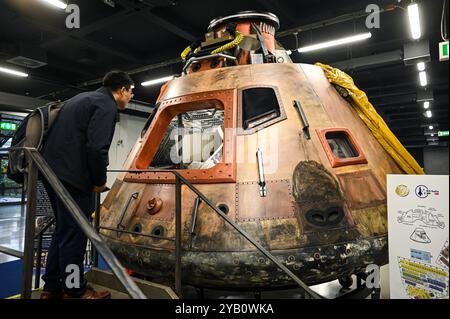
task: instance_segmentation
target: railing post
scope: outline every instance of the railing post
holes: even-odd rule
[[[94,226],[96,231],[99,232],[100,220],[100,206],[101,194],[99,193],[95,193],[95,211]],[[91,247],[93,251],[93,265],[94,267],[98,267],[98,252],[94,245],[91,245]]]
[[[25,186],[23,183],[21,189],[22,190],[21,193],[21,203],[22,205],[25,204]]]
[[[36,193],[38,172],[35,164],[31,158],[29,158],[27,193],[27,207],[25,223],[25,234],[24,253],[22,275],[22,290],[21,299],[31,299],[33,269],[34,249],[35,222],[36,200]]]
[[[35,280],[34,288],[37,289],[39,288],[40,284],[40,276],[42,257],[42,249],[43,233],[40,233],[38,237],[38,244],[36,258]]]
[[[175,238],[176,236],[175,245],[175,291],[181,299],[181,248],[182,250],[181,243],[181,186],[181,182],[178,176],[176,176],[176,187],[175,191],[176,191],[175,197],[176,203],[176,212],[175,221],[176,231]]]

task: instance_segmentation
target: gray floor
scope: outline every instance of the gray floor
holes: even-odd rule
[[[23,251],[24,237],[25,208],[24,206],[18,205],[9,205],[5,206],[0,206],[0,246],[5,246],[16,250]],[[16,259],[16,258],[2,254],[0,254],[0,263],[11,261]]]

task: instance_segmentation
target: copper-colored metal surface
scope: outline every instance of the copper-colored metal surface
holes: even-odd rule
[[[326,78],[321,68],[312,65],[285,63],[268,63],[216,68],[188,74],[167,83],[159,97],[159,109],[145,135],[137,141],[123,168],[131,170],[148,170],[172,119],[181,113],[214,108],[224,110],[224,142],[221,162],[208,169],[179,169],[175,170],[197,187],[205,196],[262,245],[266,247],[294,272],[308,283],[319,283],[363,271],[367,264],[387,264],[386,174],[400,174],[401,170],[384,150],[350,105],[336,91]],[[195,215],[193,210],[197,195],[182,185],[181,210],[183,259],[183,282],[204,287],[274,288],[289,285],[289,281],[247,241],[204,203],[200,203]],[[130,205],[124,224],[130,232],[135,228],[148,235],[175,237],[175,181],[172,174],[161,172],[120,174],[102,208],[101,217],[102,226],[114,228],[131,194],[138,193],[138,200]],[[139,273],[162,278],[170,277],[173,272],[174,242],[123,233],[118,239],[114,231],[102,230],[114,251],[118,253],[125,265]],[[280,107],[280,116],[249,130],[243,130],[242,91],[248,88],[273,88]],[[332,152],[325,136],[326,132],[345,132],[358,154],[356,158],[338,159]],[[261,197],[259,186],[260,177],[255,154],[259,148],[262,154],[267,196]],[[292,101],[299,101],[309,123],[310,139],[306,139],[302,131],[303,123]],[[253,34],[249,21],[239,21],[238,30],[246,35]],[[249,53],[244,50],[238,58],[248,64]],[[266,44],[270,48],[270,28],[266,28]],[[225,26],[219,26],[214,35],[219,37]],[[191,224],[196,227],[191,233]]]
[[[277,219],[290,218],[294,217],[294,211],[293,198],[291,192],[289,180],[279,180],[281,181],[272,180],[267,183],[267,197],[260,197],[257,182],[252,182],[236,183],[236,214],[237,221],[273,220]],[[260,198],[256,200],[259,196]]]

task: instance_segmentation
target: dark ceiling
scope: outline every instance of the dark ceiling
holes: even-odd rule
[[[155,102],[160,87],[140,87],[139,82],[181,72],[179,57],[182,50],[199,36],[203,35],[210,21],[215,18],[245,10],[260,10],[274,12],[281,20],[278,41],[288,49],[350,35],[365,30],[365,17],[359,17],[369,3],[375,3],[384,9],[393,4],[404,7],[410,2],[397,0],[381,1],[365,0],[361,1],[287,0],[239,0],[217,1],[191,0],[69,0],[68,2],[79,6],[81,13],[81,28],[69,30],[65,25],[67,13],[36,0],[0,0],[0,66],[14,66],[6,61],[19,54],[21,50],[45,57],[47,65],[33,69],[25,69],[30,76],[24,79],[0,75],[0,91],[20,95],[50,100],[65,99],[81,91],[96,88],[101,77],[110,69],[122,69],[131,72],[137,85],[135,99],[147,103]],[[362,57],[363,65],[345,68],[360,88],[366,91],[374,105],[403,143],[410,148],[438,143],[437,137],[431,137],[428,126],[432,125],[441,130],[448,130],[449,99],[448,95],[449,81],[448,62],[438,62],[438,44],[441,40],[442,0],[420,0],[423,38],[429,40],[432,60],[427,66],[429,83],[427,90],[433,90],[435,100],[432,104],[433,118],[425,118],[422,104],[417,103],[417,93],[420,88],[417,66],[405,66],[402,58],[403,46],[411,41],[407,12],[398,6],[381,14],[381,28],[370,30],[374,37],[364,42],[300,55],[297,51],[291,55],[294,62],[309,63],[321,62],[340,66]],[[368,66],[366,62],[373,62],[385,53],[394,56]],[[292,30],[303,26],[302,30],[295,36]],[[336,16],[340,22],[328,25]],[[446,144],[449,139],[440,139],[440,145]],[[115,3],[114,8],[106,3]]]

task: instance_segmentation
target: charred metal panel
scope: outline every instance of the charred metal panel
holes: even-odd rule
[[[278,269],[266,258],[258,252],[253,251],[247,252],[242,251],[238,252],[184,252],[182,259],[182,283],[196,286],[216,288],[248,288],[271,289],[279,287],[294,286],[289,277]],[[363,271],[367,265],[374,264],[381,265],[387,263],[387,236],[382,236],[338,244],[289,250],[278,250],[272,252],[282,263],[308,284],[313,285]],[[113,239],[107,239],[109,244],[125,267],[129,267],[142,274],[155,278],[160,278],[169,284],[173,281],[174,265],[174,256],[172,252],[150,250],[145,247],[137,245],[127,245]]]

